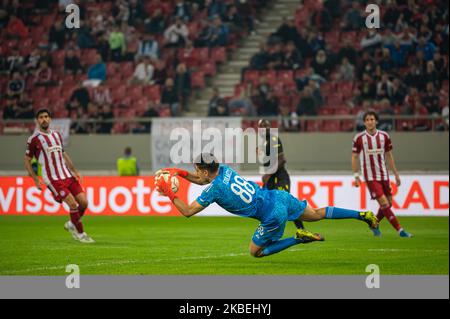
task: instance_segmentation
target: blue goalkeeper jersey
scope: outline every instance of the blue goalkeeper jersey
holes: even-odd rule
[[[197,198],[197,202],[204,207],[206,207],[215,202],[224,209],[233,214],[245,217],[254,218],[263,221],[271,210],[269,206],[273,205],[273,200],[270,195],[268,190],[262,189],[255,183],[247,180],[242,177],[232,169],[225,165],[220,165],[218,174],[208,187],[204,189],[201,195]]]

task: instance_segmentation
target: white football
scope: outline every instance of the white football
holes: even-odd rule
[[[178,191],[179,187],[179,181],[177,177],[176,176],[172,176],[168,173],[163,173],[156,176],[157,181],[160,178],[164,178],[165,182],[168,182],[170,177],[171,184],[171,188],[174,193],[175,193]]]

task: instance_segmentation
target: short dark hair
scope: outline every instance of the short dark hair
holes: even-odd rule
[[[194,165],[196,165],[199,169],[206,170],[210,173],[214,173],[218,171],[219,168],[219,164],[217,158],[216,159],[212,153],[201,153],[196,159]]]
[[[377,122],[378,120],[379,122],[379,117],[377,112],[373,110],[369,110],[365,112],[363,117],[363,121],[365,122],[367,117],[370,116],[374,116]]]
[[[52,115],[49,109],[45,108],[42,108],[38,110],[37,111],[35,115],[36,120],[41,114],[46,113],[47,113],[50,118],[52,117]]]

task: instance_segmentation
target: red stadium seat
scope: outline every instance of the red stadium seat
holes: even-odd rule
[[[161,98],[161,90],[159,85],[155,85],[151,86],[148,86],[143,88],[144,93],[143,93],[145,97],[146,97],[152,101],[156,102],[160,103],[159,102]]]
[[[278,74],[278,81],[280,81],[284,84],[295,84],[294,77],[294,71],[292,70],[287,70],[283,71],[279,71]]]
[[[202,64],[201,65],[201,71],[206,75],[210,76],[214,76],[216,73],[216,65],[212,62],[209,61]]]
[[[211,56],[212,60],[216,63],[223,63],[227,61],[226,48],[224,47],[217,47],[211,49]]]
[[[126,95],[130,97],[134,100],[137,100],[143,97],[143,90],[141,86],[128,86],[126,91]]]
[[[246,70],[244,74],[244,82],[246,83],[251,82],[255,85],[259,83],[259,72],[255,70]]]
[[[276,71],[263,71],[260,75],[260,77],[265,76],[267,78],[267,82],[271,85],[275,85],[276,82],[277,84],[277,75]]]
[[[327,132],[339,132],[340,130],[340,121],[338,120],[326,120],[322,122],[320,129],[320,131]]]
[[[204,72],[199,71],[197,72],[192,73],[191,79],[192,87],[201,89],[205,88]]]

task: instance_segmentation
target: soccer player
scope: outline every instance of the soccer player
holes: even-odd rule
[[[397,231],[400,236],[408,238],[413,236],[402,228],[392,210],[392,196],[389,178],[389,172],[387,168],[386,160],[394,174],[397,186],[400,186],[401,182],[399,174],[396,167],[392,151],[393,147],[390,137],[385,131],[377,130],[378,116],[376,112],[369,110],[364,115],[363,119],[366,130],[356,135],[353,140],[352,168],[355,178],[355,186],[358,187],[361,185],[360,171],[359,166],[362,168],[362,172],[372,199],[376,199],[380,207],[377,214],[377,218],[379,222],[386,216],[388,220]],[[380,228],[371,228],[375,236],[381,236]],[[358,156],[360,161],[360,166],[358,163]]]
[[[266,119],[261,119],[258,123],[258,127],[261,128],[266,129],[266,135],[265,148],[266,156],[270,156],[271,153],[277,156],[277,167],[276,172],[272,174],[267,173],[262,177],[263,186],[270,190],[276,189],[285,191],[290,192],[290,177],[288,172],[285,167],[287,161],[284,154],[283,146],[281,140],[278,136],[272,136],[270,133],[271,123]],[[303,229],[304,227],[303,223],[299,219],[294,221],[295,226],[299,229]],[[263,164],[266,168],[270,167],[270,163],[268,162]]]
[[[160,192],[169,198],[182,215],[189,217],[200,212],[212,203],[216,203],[229,212],[239,216],[253,218],[259,220],[260,224],[256,230],[250,243],[250,254],[255,257],[262,257],[274,254],[298,244],[324,240],[322,236],[303,229],[297,229],[295,237],[282,238],[287,221],[301,220],[310,222],[325,219],[338,219],[351,218],[361,220],[367,223],[373,228],[378,226],[375,215],[371,212],[361,212],[334,207],[329,207],[314,209],[309,206],[305,200],[301,201],[284,191],[261,189],[257,184],[246,180],[228,166],[219,164],[212,154],[202,154],[195,164],[195,173],[175,168],[166,168],[156,172],[155,184]],[[174,176],[179,176],[193,183],[201,185],[210,184],[195,201],[190,204],[185,203],[176,196],[172,190],[171,185],[159,174],[167,172]]]
[[[88,205],[86,195],[80,183],[81,177],[70,158],[68,154],[64,150],[61,136],[59,132],[50,129],[51,120],[52,120],[50,111],[44,108],[37,111],[35,117],[37,129],[33,135],[28,138],[26,152],[24,161],[25,167],[28,173],[33,179],[37,188],[42,191],[42,185],[40,179],[33,170],[31,162],[33,157],[37,159],[42,168],[42,176],[45,184],[52,194],[55,200],[60,203],[64,202],[70,207],[70,221],[66,222],[64,227],[72,236],[76,240],[83,243],[92,243],[95,241],[87,235],[84,231],[81,219]]]

